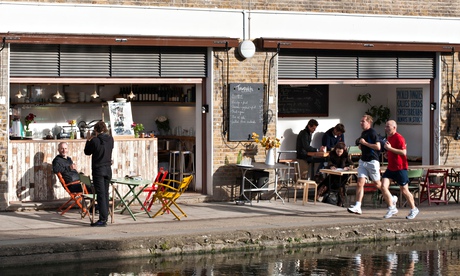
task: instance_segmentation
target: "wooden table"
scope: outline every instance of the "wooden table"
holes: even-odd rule
[[[329,156],[329,152],[324,152],[321,151],[317,152],[308,152],[307,155],[312,157],[312,159],[310,163],[311,164],[311,168],[310,179],[314,180],[315,171],[314,170],[314,164],[317,163],[325,162],[326,161],[328,156]]]
[[[322,169],[319,171],[326,174],[330,174],[340,176],[340,183],[342,183],[341,179],[342,177],[342,176],[346,175],[349,177],[352,175],[357,175],[357,169],[351,169],[347,170],[336,168],[338,169]],[[349,205],[348,200],[348,196],[345,192],[345,198],[346,202],[345,203],[347,207]],[[331,191],[331,181],[329,177],[329,184],[328,190]]]

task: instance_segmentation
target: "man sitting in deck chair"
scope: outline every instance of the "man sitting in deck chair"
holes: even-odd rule
[[[52,162],[53,171],[55,174],[60,172],[62,176],[66,183],[71,183],[75,181],[79,181],[80,179],[79,172],[75,169],[77,168],[76,164],[72,161],[71,157],[67,156],[68,152],[68,145],[65,141],[58,144],[58,150],[59,154],[54,158]],[[82,192],[82,189],[81,185],[69,185],[70,192]],[[91,192],[91,187],[87,185],[87,190]]]

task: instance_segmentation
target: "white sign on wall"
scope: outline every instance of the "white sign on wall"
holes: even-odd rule
[[[423,124],[423,88],[397,88],[397,98],[396,96],[397,104],[397,124]]]
[[[111,128],[112,132],[112,136],[133,135],[132,125],[133,123],[132,114],[131,103],[127,102],[110,102],[108,103]]]

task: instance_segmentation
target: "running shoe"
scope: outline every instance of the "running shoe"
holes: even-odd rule
[[[418,215],[419,211],[419,209],[417,208],[413,209],[412,208],[408,216],[406,216],[406,219],[413,219]]]
[[[348,210],[348,212],[356,214],[362,214],[362,211],[360,207],[356,206],[352,206],[346,210]]]
[[[384,217],[385,218],[390,218],[394,215],[398,213],[398,209],[394,206],[393,207],[395,208],[388,208],[388,212],[387,213]]]

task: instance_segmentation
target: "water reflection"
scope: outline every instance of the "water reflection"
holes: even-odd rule
[[[445,275],[458,275],[460,268],[460,241],[455,237],[429,240],[423,239],[404,241],[382,242],[363,244],[345,244],[302,248],[236,252],[216,254],[178,256],[164,257],[126,259],[101,261],[96,260],[89,262],[43,265],[31,267],[26,266],[0,269],[0,275],[157,275],[201,275],[205,276],[222,275],[329,275]]]

